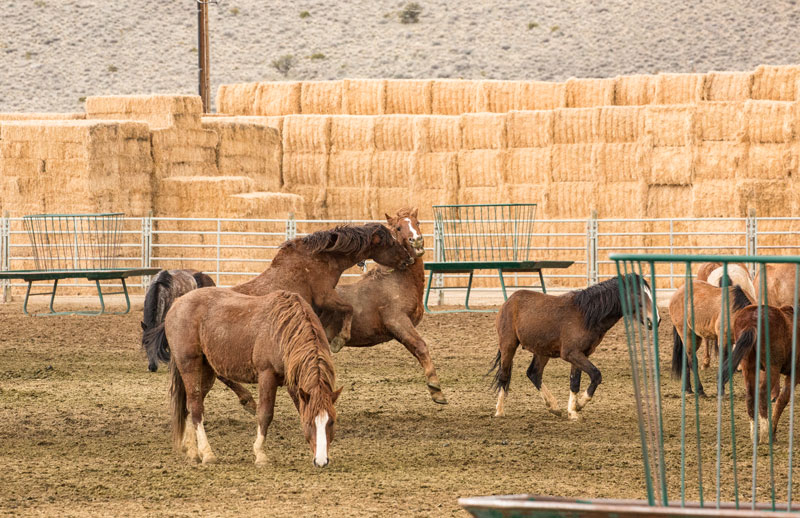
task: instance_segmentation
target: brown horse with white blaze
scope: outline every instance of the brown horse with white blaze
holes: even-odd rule
[[[504,416],[514,356],[519,345],[534,354],[526,375],[539,391],[549,411],[557,415],[562,415],[556,399],[542,382],[543,369],[551,358],[559,357],[572,364],[568,410],[568,418],[577,420],[580,412],[592,398],[602,379],[600,370],[587,359],[595,350],[605,335],[623,316],[618,277],[614,277],[583,290],[574,291],[558,296],[549,295],[527,290],[517,291],[503,304],[495,321],[499,339],[499,349],[492,370],[497,368],[494,385],[498,392],[495,417]],[[651,316],[655,310],[657,324],[660,320],[649,286],[638,274],[627,274],[626,285],[638,285],[637,307],[642,323],[653,329]],[[584,372],[589,375],[591,382],[584,394],[579,396],[581,376]]]
[[[422,257],[424,253],[424,242],[417,217],[418,209],[400,209],[395,216],[386,215],[387,223],[398,235],[399,240],[417,257],[415,263],[406,270],[394,270],[379,266],[365,274],[356,283],[337,286],[336,290],[343,300],[352,305],[354,309],[350,340],[343,345],[350,347],[371,347],[394,339],[401,343],[418,361],[424,370],[427,381],[427,387],[433,401],[440,404],[446,404],[447,400],[442,392],[438,376],[425,341],[415,328],[424,316],[423,300],[425,275]],[[342,314],[325,311],[319,315],[330,339],[338,333],[342,325]],[[333,353],[340,350],[332,346]]]
[[[310,305],[297,294],[280,290],[261,297],[251,297],[220,288],[204,288],[193,291],[177,300],[167,314],[164,331],[172,349],[170,368],[172,376],[171,392],[172,436],[176,446],[183,446],[190,460],[200,459],[204,463],[214,462],[216,458],[210,446],[203,426],[204,400],[218,374],[240,383],[258,383],[259,393],[256,440],[253,447],[257,465],[265,464],[267,459],[263,446],[267,430],[272,420],[277,387],[285,384],[301,417],[305,437],[314,454],[314,466],[323,467],[329,463],[328,451],[336,418],[335,403],[341,391],[335,389],[335,373],[329,345],[319,320]],[[191,431],[186,426],[186,419],[191,415]]]

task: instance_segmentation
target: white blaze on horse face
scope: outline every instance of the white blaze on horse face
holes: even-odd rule
[[[405,221],[407,221],[409,225],[409,229],[412,235],[412,241],[416,241],[420,236],[419,234],[414,227],[410,219],[411,218],[405,218]]]
[[[327,444],[326,429],[329,418],[327,411],[324,411],[315,418],[316,436],[316,443],[314,463],[316,467],[323,467],[328,464],[327,449]]]

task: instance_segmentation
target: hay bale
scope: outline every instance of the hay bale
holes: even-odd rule
[[[326,187],[330,188],[339,187],[359,187],[365,190],[369,185],[369,180],[372,162],[373,151],[340,151],[329,155],[327,173]]]
[[[549,184],[539,184],[515,183],[506,185],[506,191],[509,203],[537,203],[537,217],[541,220],[541,212],[548,198],[549,192]],[[533,231],[539,232],[540,230],[538,222]],[[542,239],[546,241],[546,237]]]
[[[231,213],[228,209],[230,195],[246,193],[253,190],[254,184],[253,180],[247,177],[207,176],[181,176],[162,179],[155,202],[156,216],[169,217],[231,217]]]
[[[379,115],[385,113],[387,80],[365,79],[344,79],[342,85],[342,112],[347,114],[356,115]]]
[[[695,124],[695,116],[696,108],[692,106],[647,106],[645,110],[645,123],[647,135],[652,138],[654,146],[686,146],[693,145],[697,139]]]
[[[0,112],[0,121],[11,121],[34,120],[82,120],[86,118],[86,113],[76,113],[66,112],[62,113],[52,112],[45,113],[41,112],[37,113],[12,113],[8,112],[4,113]]]
[[[301,96],[300,101],[302,114],[320,114],[327,115],[342,114],[342,102],[343,94],[342,81],[304,81],[301,85]]]
[[[562,83],[533,81],[525,81],[518,84],[515,96],[518,100],[516,103],[520,110],[551,110],[566,107],[566,99],[565,92],[566,84]]]
[[[302,197],[295,194],[275,192],[248,192],[246,193],[230,195],[227,206],[231,209],[231,217],[240,218],[265,219],[286,219],[292,216],[296,219],[305,219],[304,202]]]
[[[336,153],[343,150],[358,151],[371,151],[375,150],[374,129],[375,118],[370,116],[347,116],[334,116],[330,118],[331,123],[330,130],[331,153]]]
[[[748,145],[735,142],[714,142],[701,142],[693,148],[693,165],[694,183],[712,180],[720,180],[727,179],[732,181],[736,178],[745,176],[747,172]]]
[[[318,186],[324,188],[327,176],[328,164],[328,155],[324,153],[288,152],[284,152],[282,159],[283,183],[284,189],[289,192],[301,195],[308,202],[313,201],[307,195],[307,193],[297,191],[295,187],[302,186]],[[308,210],[305,212],[312,214]]]
[[[791,101],[798,100],[797,89],[797,83],[800,78],[800,66],[795,65],[789,66],[780,66],[762,65],[757,68],[753,74],[752,99],[782,101]]]
[[[763,144],[752,143],[746,148],[748,149],[746,166],[743,171],[745,174],[741,176],[742,178],[755,179],[787,179],[791,177],[793,168],[792,165],[792,159],[791,146],[783,143]]]
[[[596,201],[595,207],[600,218],[640,218],[644,216],[647,197],[648,185],[643,181],[633,181],[631,182],[614,182],[597,184]]]
[[[540,110],[538,111],[513,111],[508,113],[506,117],[507,145],[511,148],[546,147],[552,145],[554,138],[554,110]]]
[[[688,185],[649,185],[647,188],[645,209],[643,215],[649,218],[678,218],[692,216],[692,187]]]
[[[649,178],[649,184],[676,185],[688,185],[692,183],[693,173],[693,155],[691,146],[674,146],[670,147],[654,147],[652,151],[652,165]]]
[[[253,115],[254,102],[259,83],[245,83],[221,85],[218,87],[216,102],[217,112],[229,115]]]
[[[506,113],[512,110],[526,109],[522,105],[522,100],[519,96],[521,81],[481,81],[478,88],[478,102],[477,111],[493,113]]]
[[[615,93],[616,79],[583,79],[569,78],[565,85],[565,107],[570,108],[579,108],[614,105],[615,100]]]
[[[162,178],[173,176],[213,176],[219,174],[216,162],[216,151],[219,141],[219,137],[216,131],[200,129],[176,128],[152,130],[152,150],[156,176]]]
[[[433,81],[429,80],[390,80],[386,82],[385,93],[385,106],[384,113],[389,114],[431,114],[432,110],[432,87]]]
[[[381,151],[386,151],[390,150],[399,151],[413,151],[415,147],[415,127],[417,118],[410,115],[382,115],[374,118],[374,137],[375,149]]]
[[[549,195],[546,200],[544,209],[547,218],[558,219],[562,218],[571,219],[587,219],[596,207],[597,184],[593,181],[572,181],[570,182],[559,182],[550,184]]]
[[[459,115],[478,111],[478,92],[480,82],[476,81],[460,80],[434,80],[431,89],[431,96],[432,100],[431,109],[431,113],[435,115]]]
[[[746,129],[746,137],[749,142],[756,143],[765,143],[788,142],[794,139],[800,132],[796,130],[795,109],[794,103],[777,101],[759,101],[751,100],[744,103],[744,119],[743,123]]]
[[[291,152],[310,152],[327,153],[330,149],[331,117],[322,115],[289,115],[284,118],[283,129],[283,147],[284,153]]]
[[[705,77],[703,99],[707,101],[743,101],[749,99],[751,96],[754,74],[750,72],[709,72]]]
[[[431,206],[439,204],[453,204],[458,202],[458,152],[427,152],[425,153],[414,153],[412,160],[411,191],[413,195],[414,206],[420,209],[419,219],[433,219]]]
[[[451,152],[458,151],[461,147],[462,140],[461,133],[461,119],[457,116],[424,116],[415,118],[415,134],[414,138],[416,150],[422,152]]]
[[[741,217],[747,214],[735,211],[738,206],[738,194],[736,182],[731,180],[710,180],[703,182],[695,182],[692,186],[692,216],[701,218],[710,217]]]
[[[616,78],[615,95],[614,104],[622,106],[629,105],[644,105],[651,104],[655,96],[655,76],[647,75],[633,75],[629,76],[620,76]]]
[[[460,117],[461,121],[461,134],[462,138],[461,149],[503,149],[507,147],[506,130],[506,118],[505,114],[475,113],[477,114],[465,114]]]
[[[594,179],[595,176],[593,168],[592,155],[592,144],[554,144],[551,148],[551,158],[552,162],[551,179],[552,182],[585,182]]]
[[[645,115],[645,108],[637,106],[606,106],[597,109],[594,132],[594,140],[598,142],[633,142],[645,136],[646,132]]]
[[[300,103],[301,93],[301,82],[291,81],[293,82],[262,82],[258,83],[253,94],[253,100],[250,114],[264,116],[280,116],[301,113],[301,107]],[[224,113],[228,113],[221,109],[220,109]]]
[[[324,219],[328,217],[327,205],[327,190],[323,184],[314,185],[294,184],[288,185],[284,183],[283,192],[299,195],[303,200],[303,211],[308,219]]]
[[[662,105],[677,104],[693,104],[703,100],[704,90],[705,75],[701,74],[689,74],[661,73],[656,76],[655,81],[655,90],[653,103]]]
[[[597,182],[631,182],[649,178],[652,166],[653,147],[647,142],[631,142],[627,143],[599,143],[592,145],[592,168]]]
[[[566,144],[589,143],[594,142],[596,138],[596,129],[599,123],[598,121],[600,110],[595,108],[586,108],[574,109],[564,108],[554,110],[553,133],[553,142],[556,144]]]
[[[202,102],[199,96],[193,95],[137,95],[135,96],[93,96],[87,98],[85,107],[87,119],[137,120],[148,122],[152,129],[158,129],[174,127],[185,128],[200,128],[200,119],[203,112]]]
[[[550,148],[521,148],[508,150],[505,165],[504,183],[508,185],[523,184],[547,184],[550,180],[552,168],[551,153]]]
[[[695,133],[699,141],[729,141],[738,142],[744,138],[744,102],[702,102],[697,105],[695,112]]]
[[[508,198],[503,196],[503,183],[505,163],[507,154],[504,150],[463,150],[458,153],[458,197],[459,203],[497,203]]]
[[[332,219],[343,219],[347,220],[362,219],[368,219],[370,216],[370,205],[371,201],[366,188],[362,187],[327,187],[325,203],[326,211],[326,217]]]
[[[750,209],[754,209],[759,217],[779,217],[791,214],[792,206],[792,198],[786,187],[786,182],[782,180],[759,180],[748,179],[736,181],[737,201],[737,214],[743,216],[749,213]]]

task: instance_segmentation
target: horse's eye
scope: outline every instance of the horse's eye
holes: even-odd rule
[[[397,228],[397,231],[401,231],[402,229],[399,225]]]

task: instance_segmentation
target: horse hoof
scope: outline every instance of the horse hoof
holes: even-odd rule
[[[504,412],[498,411],[497,410],[493,417],[497,418],[506,416],[505,415]]]
[[[251,398],[250,400],[242,402],[242,405],[245,410],[252,415],[256,415],[256,410],[257,410],[255,401]]]
[[[445,405],[449,404],[448,403],[448,402],[444,395],[440,392],[436,393],[432,393],[431,395],[432,401],[438,404]]]
[[[255,463],[256,466],[263,466],[267,465],[267,459],[266,455],[262,454],[256,458]]]
[[[563,415],[563,413],[561,409],[548,409],[549,412],[554,415],[558,417],[562,417]]]
[[[212,453],[207,455],[203,456],[202,460],[202,464],[213,464],[217,462],[217,457]]]
[[[576,412],[569,412],[568,414],[568,418],[572,421],[576,422],[580,420],[580,414],[579,414]]]
[[[330,345],[331,350],[333,353],[337,353],[343,348],[345,344],[345,340],[340,336],[336,336],[331,340]]]

